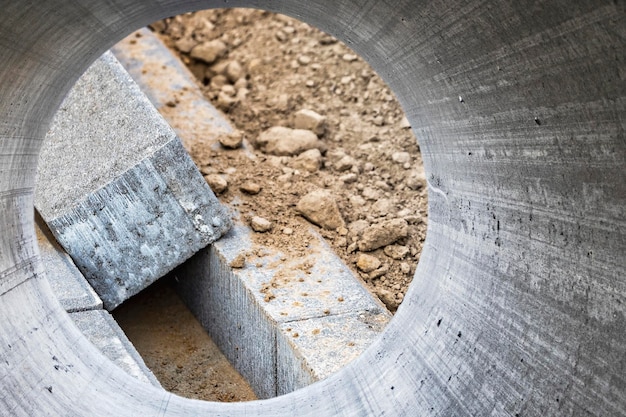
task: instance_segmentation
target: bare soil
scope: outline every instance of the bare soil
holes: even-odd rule
[[[229,402],[255,400],[256,396],[250,386],[229,362],[175,292],[172,284],[166,280],[160,280],[116,309],[113,313],[114,317],[163,387],[168,391],[185,397],[211,401]]]
[[[152,27],[181,57],[201,83],[206,97],[225,113],[244,138],[244,147],[215,149],[199,145],[191,150],[192,157],[209,182],[219,176],[223,191],[216,192],[221,200],[235,207],[260,232],[255,234],[259,243],[279,248],[294,257],[306,250],[310,228],[317,228],[344,261],[386,305],[393,313],[403,299],[419,259],[426,231],[426,186],[419,147],[400,106],[387,86],[363,60],[336,39],[306,24],[282,15],[247,9],[219,9],[186,14],[155,23]],[[275,126],[296,127],[295,114],[303,109],[313,111],[324,118],[319,130],[321,158],[302,162],[301,151],[285,155],[272,155],[258,139],[261,133]],[[321,228],[306,220],[297,206],[304,195],[319,189],[328,191],[337,205],[345,227]],[[395,241],[373,250],[362,244],[367,230],[399,219],[406,221],[406,232],[394,237]],[[267,221],[257,228],[259,218]]]

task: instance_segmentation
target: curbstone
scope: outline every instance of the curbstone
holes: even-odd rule
[[[69,313],[102,308],[102,302],[98,296],[85,279],[73,262],[71,258],[54,239],[44,222],[37,215],[35,229],[37,236],[38,244],[46,275],[54,293],[65,311]]]
[[[110,53],[105,53],[79,80],[62,105],[47,136],[40,158],[35,205],[54,235],[101,298],[106,309],[111,310],[187,259],[198,250],[220,237],[230,227],[230,220],[226,210],[222,207],[191,160],[173,131],[161,117],[123,68]]]

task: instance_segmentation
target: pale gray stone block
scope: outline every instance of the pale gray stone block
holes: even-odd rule
[[[391,316],[356,278],[319,235],[312,231],[311,254],[299,259],[287,258],[280,252],[271,248],[260,248],[251,241],[252,230],[236,221],[234,227],[221,239],[189,260],[174,271],[180,295],[238,371],[248,380],[262,399],[288,392],[323,377],[345,365],[358,354],[382,332],[383,325]],[[316,339],[323,343],[314,355],[309,351],[314,348],[310,338],[292,338],[288,344],[285,340],[288,327],[312,329],[323,326],[326,330]],[[290,277],[288,281],[272,289],[274,298],[267,302],[262,288],[275,276]],[[249,256],[243,268],[233,269],[229,265],[240,254],[265,252],[263,257]],[[337,355],[332,345],[348,344],[354,342],[353,350]],[[362,316],[375,317],[376,326],[365,331]],[[353,327],[355,332],[362,332],[358,337],[352,332],[344,332],[345,340],[341,342],[341,326]],[[299,267],[303,262],[312,264],[308,274]]]
[[[77,83],[62,105],[49,131],[41,154],[37,182],[36,206],[58,241],[72,257],[75,263],[102,299],[105,308],[111,310],[190,257],[193,253],[219,238],[230,226],[229,214],[220,204],[198,171],[175,134],[112,55],[108,52],[92,66]]]
[[[56,241],[44,223],[38,218],[36,222],[36,231],[40,253],[44,267],[46,276],[57,298],[65,310],[70,313],[80,311],[96,309],[102,309],[102,302],[98,296],[74,264],[71,258]]]

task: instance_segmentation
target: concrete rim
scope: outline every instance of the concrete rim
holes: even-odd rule
[[[624,4],[598,1],[481,2],[371,1],[362,4],[352,1],[134,1],[56,0],[27,5],[17,2],[4,2],[5,19],[0,24],[0,225],[0,314],[6,318],[1,325],[0,406],[3,415],[272,415],[343,415],[622,415],[626,414],[626,219],[624,114],[626,107],[623,65],[625,28]],[[288,14],[330,32],[367,59],[397,94],[420,140],[430,191],[429,233],[413,286],[382,338],[355,362],[333,377],[292,394],[267,401],[237,404],[206,403],[184,399],[136,382],[105,360],[80,334],[52,298],[38,258],[33,228],[32,193],[37,153],[48,123],[69,87],[95,58],[127,33],[159,18],[197,8],[250,6]]]

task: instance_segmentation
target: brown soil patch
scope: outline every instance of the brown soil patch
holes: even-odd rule
[[[232,366],[184,304],[168,281],[161,280],[123,304],[113,312],[114,317],[143,358],[146,364],[153,372],[163,387],[168,391],[185,397],[211,401],[229,402],[254,400],[256,397],[250,386]]]
[[[393,312],[402,300],[413,276],[425,236],[426,224],[426,186],[419,147],[393,94],[369,66],[344,45],[327,35],[308,25],[285,16],[254,10],[232,9],[203,11],[170,18],[152,25],[170,47],[176,50],[201,83],[206,95],[244,135],[244,146],[234,149],[196,145],[190,153],[208,181],[217,174],[227,186],[219,195],[220,199],[234,207],[260,230],[268,229],[268,223],[258,221],[258,217],[270,222],[269,230],[255,234],[259,243],[280,249],[290,256],[298,257],[307,252],[310,228],[317,228],[343,260]],[[295,127],[297,111],[310,110],[324,117],[323,132],[319,129],[321,158],[298,156],[301,150],[288,155],[273,155],[263,152],[264,146],[258,139],[261,133],[274,126]],[[315,226],[303,218],[296,207],[301,198],[312,191],[321,189],[330,192],[346,225],[329,230]],[[395,242],[373,250],[360,245],[367,230],[395,219],[404,219],[408,226],[406,237],[399,235]],[[356,266],[360,258],[360,265],[376,266],[375,270],[366,272]],[[366,251],[381,262],[360,256]]]

